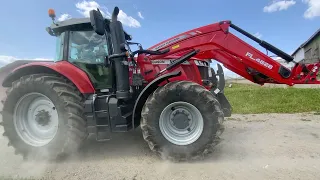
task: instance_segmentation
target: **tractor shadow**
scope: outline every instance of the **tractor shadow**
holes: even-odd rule
[[[100,161],[106,159],[122,159],[139,158],[143,159],[147,158],[156,161],[161,161],[161,158],[159,157],[149,149],[149,147],[142,137],[141,129],[137,127],[137,129],[130,132],[122,133],[113,133],[111,140],[102,142],[98,142],[95,140],[95,136],[89,137],[84,143],[79,152],[73,155],[67,159],[71,160],[96,161]],[[228,128],[227,126],[225,131],[221,137],[222,141],[216,146],[214,151],[203,159],[202,160],[192,161],[189,163],[208,162],[214,162],[223,161],[227,159],[235,159],[244,158],[247,154],[247,149],[243,147],[243,144],[238,142],[244,139],[241,136],[241,129],[233,128]]]
[[[70,159],[71,160],[75,158],[82,160],[98,160],[107,159],[124,158],[128,158],[140,156],[146,156],[154,158],[157,158],[150,150],[147,144],[144,140],[142,136],[141,129],[137,127],[137,129],[129,132],[121,133],[111,133],[111,139],[103,142],[96,141],[95,136],[89,136],[87,140],[83,144],[78,153],[74,154]]]

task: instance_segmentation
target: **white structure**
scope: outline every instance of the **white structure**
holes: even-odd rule
[[[308,40],[301,45],[293,52],[292,56],[294,57],[294,61],[296,62],[311,63],[315,63],[320,61],[320,50],[319,52],[320,46],[320,29],[318,29]]]
[[[292,69],[293,68],[295,64],[291,62],[289,63],[283,59],[281,58],[274,58],[274,60],[275,60],[281,64],[282,65],[290,69]]]
[[[303,47],[299,47],[293,54],[294,60],[296,62],[300,62],[300,61],[304,60],[305,56],[305,52]]]

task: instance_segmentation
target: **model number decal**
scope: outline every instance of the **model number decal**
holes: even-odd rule
[[[167,65],[172,63],[176,60],[174,59],[159,59],[157,60],[152,60],[151,63],[154,64],[167,64]],[[186,61],[183,63],[181,63],[187,65],[191,64],[187,61]]]
[[[268,68],[268,69],[272,69],[273,67],[274,66],[270,64],[259,58],[254,58],[252,53],[248,52],[247,51],[246,56],[255,61]]]
[[[177,60],[175,59],[158,59],[156,60],[152,60],[151,63],[154,64],[167,64],[167,65],[172,63]],[[209,63],[207,62],[195,60],[194,61],[197,66],[200,66],[209,67]],[[189,65],[191,64],[187,61],[186,61],[183,63],[181,63],[185,65]]]
[[[167,46],[175,43],[181,40],[188,38],[192,36],[194,36],[198,34],[202,34],[201,33],[200,31],[195,31],[197,32],[192,32],[186,33],[172,39],[170,39],[167,41],[159,45],[152,49],[151,50],[155,51]],[[173,49],[175,49],[174,47]]]

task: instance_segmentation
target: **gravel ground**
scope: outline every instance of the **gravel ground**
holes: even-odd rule
[[[0,137],[0,176],[27,177],[32,177],[48,179],[115,179],[126,180],[141,179],[145,180],[154,179],[172,180],[185,179],[283,179],[320,179],[320,142],[319,144],[320,115],[307,114],[270,114],[248,115],[234,115],[226,120],[226,130],[222,136],[223,140],[217,147],[215,152],[205,160],[191,163],[174,163],[163,161],[149,151],[149,149],[143,139],[139,129],[131,132],[120,134],[114,134],[113,139],[107,142],[99,143],[90,137],[86,142],[85,148],[64,162],[56,163],[45,163],[23,162],[21,157],[14,155],[12,147],[7,147],[7,139]],[[0,132],[2,135],[3,131],[1,126]]]

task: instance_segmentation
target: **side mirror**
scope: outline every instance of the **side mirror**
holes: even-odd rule
[[[97,10],[91,10],[90,13],[90,18],[91,24],[95,32],[99,35],[101,35],[101,36],[105,34],[105,22],[103,17],[99,9]]]

